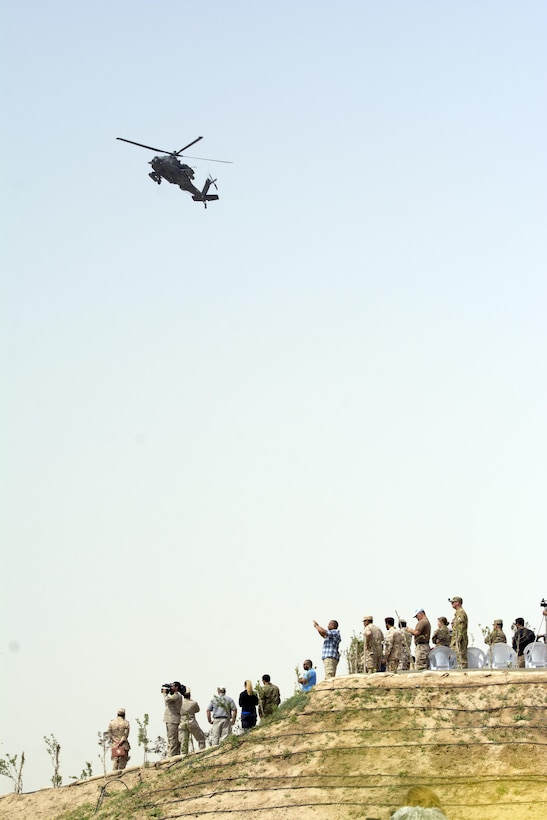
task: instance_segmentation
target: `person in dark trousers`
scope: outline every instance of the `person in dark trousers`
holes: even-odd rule
[[[241,724],[244,731],[247,731],[255,726],[257,722],[257,710],[259,703],[258,696],[253,690],[252,684],[250,680],[246,680],[244,684],[245,688],[239,697],[239,705],[241,708]]]
[[[533,631],[525,627],[524,619],[519,617],[515,619],[513,626],[514,632],[512,643],[513,648],[517,654],[517,668],[525,668],[525,660],[524,653],[527,646],[535,641],[535,635]]]

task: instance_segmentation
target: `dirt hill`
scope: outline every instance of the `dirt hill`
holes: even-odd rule
[[[371,818],[388,820],[392,811],[403,804],[408,787],[427,784],[439,794],[448,820],[532,820],[545,817],[547,809],[547,670],[482,671],[355,675],[322,682],[310,695],[300,695],[283,705],[275,719],[242,736],[234,736],[221,746],[184,758],[165,761],[157,768],[132,768],[122,778],[102,777],[58,789],[50,789],[27,795],[9,795],[0,799],[0,818],[43,820],[106,820],[196,817],[217,814],[220,820],[289,820]]]

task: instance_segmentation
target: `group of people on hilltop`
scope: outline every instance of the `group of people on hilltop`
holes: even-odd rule
[[[171,757],[188,753],[190,737],[195,739],[200,750],[206,748],[207,736],[200,726],[196,717],[200,710],[200,706],[191,696],[190,690],[177,680],[172,683],[163,685],[161,689],[165,704],[164,718],[167,740],[167,756]],[[265,719],[273,714],[281,702],[280,689],[271,682],[270,674],[263,674],[259,693],[255,692],[250,680],[245,681],[244,688],[239,697],[239,706],[241,710],[241,725],[243,732],[247,731],[256,725],[258,716]],[[216,693],[211,699],[206,710],[207,721],[211,726],[208,736],[210,745],[215,746],[231,734],[233,725],[236,721],[238,708],[224,687],[218,687]],[[129,739],[130,725],[125,716],[125,708],[120,708],[117,713],[117,717],[109,723],[108,730],[114,771],[125,768],[129,759],[130,744]]]
[[[450,626],[446,617],[442,616],[437,619],[437,628],[432,634],[431,625],[423,606],[414,611],[415,627],[409,627],[405,620],[399,619],[397,627],[392,616],[384,618],[385,632],[376,625],[372,615],[365,615],[363,621],[364,672],[369,673],[407,671],[413,666],[416,671],[428,669],[431,646],[448,646],[455,651],[458,668],[467,669],[468,619],[460,595],[448,599],[454,611],[454,616]],[[188,753],[190,736],[197,741],[199,750],[205,748],[207,736],[199,725],[196,715],[201,709],[185,685],[177,681],[162,687],[165,705],[164,719],[167,735],[167,753],[169,757]],[[263,674],[259,693],[255,692],[250,680],[246,680],[238,702],[241,709],[241,725],[244,732],[256,726],[258,716],[265,719],[274,713],[281,701],[280,692],[268,674]],[[223,687],[219,687],[206,708],[207,721],[211,726],[208,739],[211,745],[217,745],[230,734],[237,717],[237,706]],[[335,678],[340,657],[341,636],[338,621],[331,619],[325,628],[314,620],[312,624],[323,640],[322,657],[326,678]],[[120,708],[108,728],[114,770],[125,768],[129,758],[129,723],[125,717],[125,708]],[[523,618],[516,618],[513,624],[512,646],[517,655],[517,667],[525,667],[525,648],[537,639],[533,631],[526,627]],[[311,659],[306,659],[298,679],[302,691],[309,692],[316,684],[316,674]],[[502,619],[496,619],[485,637],[485,644],[507,643]],[[414,639],[414,656],[410,653]],[[542,614],[547,619],[547,607]],[[547,635],[539,636],[547,640]]]
[[[408,626],[406,621],[400,619],[396,628],[394,618],[390,616],[384,619],[385,633],[375,623],[372,615],[364,615],[363,620],[364,670],[368,674],[385,670],[394,672],[409,670],[412,662],[411,643],[414,637],[414,666],[416,670],[427,669],[429,665],[431,626],[424,609],[420,607],[413,613],[417,623],[414,628]],[[463,607],[462,597],[456,596],[449,600],[455,612],[450,633],[447,618],[439,619],[439,627],[433,637],[438,639],[440,633],[446,631],[450,636],[450,645],[455,649],[458,665],[462,668],[467,668],[467,631],[468,619]],[[312,624],[323,639],[322,657],[326,678],[335,677],[340,657],[341,638],[338,621],[331,619],[326,627],[321,626],[315,619]]]
[[[431,624],[423,607],[416,608],[414,615],[417,624],[410,628],[405,620],[399,619],[397,628],[393,617],[384,618],[385,632],[376,625],[372,615],[365,615],[363,619],[364,671],[368,673],[406,671],[412,667],[417,671],[429,669],[429,656],[433,646],[447,646],[454,650],[458,669],[468,668],[468,617],[463,607],[463,600],[460,595],[447,599],[455,612],[450,626],[446,617],[442,616],[437,619],[437,629],[432,633]],[[322,657],[326,678],[334,677],[340,657],[341,636],[338,622],[333,619],[323,628],[314,619],[313,626],[323,639]],[[533,631],[526,627],[523,619],[519,617],[514,620],[512,646],[517,656],[517,667],[523,668],[525,664],[525,648],[537,639]],[[487,632],[484,640],[487,645],[507,642],[501,618],[493,621],[493,629]],[[307,678],[298,678],[303,690],[308,691]],[[412,638],[414,642],[414,654],[412,655]],[[312,661],[306,661],[310,669]],[[547,608],[543,614],[547,617]]]

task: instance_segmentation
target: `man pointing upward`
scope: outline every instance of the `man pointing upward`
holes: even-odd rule
[[[338,628],[338,621],[334,620],[330,620],[326,629],[319,625],[314,619],[313,626],[324,639],[322,651],[322,658],[324,663],[325,677],[330,678],[335,677],[338,663],[340,657],[339,648],[341,637]]]

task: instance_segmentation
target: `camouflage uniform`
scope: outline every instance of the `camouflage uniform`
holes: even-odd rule
[[[279,688],[270,682],[267,682],[263,684],[260,700],[259,713],[261,717],[267,717],[273,714],[276,710],[281,701]]]
[[[468,665],[467,660],[468,634],[468,618],[466,613],[461,606],[455,612],[453,623],[451,646],[455,651],[457,658],[457,664],[459,668],[466,669]]]
[[[129,755],[130,745],[128,739],[130,728],[130,724],[120,712],[117,717],[110,722],[108,728],[108,734],[111,742],[111,746],[122,747],[125,751],[125,755],[118,757],[112,757],[113,765],[113,770],[120,770],[125,768],[129,759]]]
[[[390,672],[395,672],[398,670],[403,651],[404,638],[401,631],[397,629],[393,626],[389,626],[386,633],[384,641],[384,656],[386,663],[386,670]]]
[[[506,635],[503,631],[502,627],[503,626],[494,621],[494,629],[489,631],[485,639],[485,644],[491,645],[497,643],[507,643]]]
[[[182,754],[188,754],[189,747],[190,733],[198,742],[200,750],[205,748],[206,742],[206,736],[199,725],[195,716],[200,710],[199,704],[189,697],[183,697],[181,706],[180,721],[178,732],[179,732],[179,742]]]
[[[400,671],[408,671],[411,667],[412,658],[411,651],[411,645],[412,637],[405,629],[400,629],[403,639],[402,651],[401,658],[398,669]]]
[[[380,671],[382,654],[383,633],[381,629],[373,623],[369,623],[364,630],[364,661],[366,673],[374,673]]]
[[[445,646],[450,648],[451,640],[451,634],[450,629],[446,626],[442,626],[435,630],[433,634],[431,639],[433,644]]]

